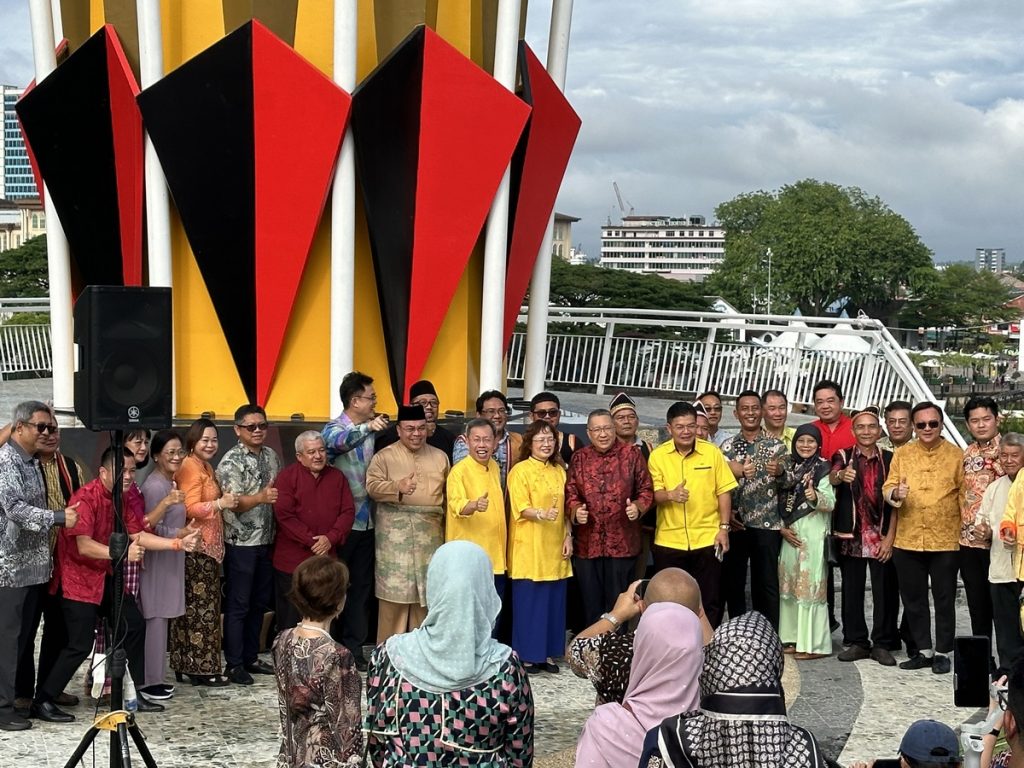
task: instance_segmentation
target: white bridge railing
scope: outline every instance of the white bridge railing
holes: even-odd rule
[[[622,309],[552,308],[548,312],[552,331],[547,338],[545,381],[550,387],[582,387],[602,394],[608,389],[693,398],[705,390],[716,390],[726,397],[734,397],[744,390],[780,389],[792,404],[811,405],[813,384],[827,378],[840,384],[849,410],[901,399],[913,402],[935,398],[909,357],[880,321],[869,318],[802,317]],[[508,379],[514,383],[523,381],[525,334],[514,334],[508,354]],[[648,337],[652,329],[678,333],[681,339]],[[558,328],[579,327],[579,333],[553,332]],[[962,438],[951,429],[951,438],[962,444]],[[768,343],[752,340],[767,333]]]
[[[0,380],[20,376],[33,376],[46,377],[52,375],[52,363],[49,325],[0,325]]]

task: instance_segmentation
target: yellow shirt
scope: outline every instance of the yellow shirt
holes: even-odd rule
[[[675,489],[685,478],[689,499],[685,502],[664,502],[657,505],[655,544],[679,550],[693,550],[712,546],[719,529],[720,519],[718,497],[736,488],[738,484],[720,450],[708,441],[697,439],[692,450],[684,457],[678,451],[670,438],[652,451],[648,463],[655,491]]]
[[[963,500],[963,450],[942,438],[930,450],[919,440],[906,444],[895,452],[887,478],[883,486],[883,496],[890,501],[897,512],[897,526],[894,547],[910,551],[956,551],[959,547],[961,516],[960,511]],[[891,494],[902,478],[906,478],[909,491],[907,498],[901,502],[892,500]]]
[[[415,453],[398,442],[386,447],[374,455],[367,469],[365,486],[370,497],[376,501],[415,506],[429,506],[442,507],[444,502],[445,481],[449,468],[448,455],[426,443]],[[411,474],[415,474],[416,486],[414,493],[400,495],[398,482]]]
[[[564,493],[566,478],[565,470],[557,464],[542,462],[532,457],[518,463],[510,470],[507,482],[510,507],[510,530],[508,554],[508,577],[514,579],[528,579],[534,581],[553,581],[567,578],[572,575],[570,562],[562,557],[562,547],[569,526],[565,517]],[[554,507],[560,512],[555,521],[528,519],[522,516],[525,509],[546,509]]]
[[[485,550],[491,559],[494,574],[504,574],[506,569],[506,548],[507,540],[506,517],[500,470],[493,458],[485,465],[481,465],[471,456],[467,456],[452,467],[447,479],[447,504],[446,541],[467,540],[476,543]],[[460,514],[468,502],[477,500],[486,493],[489,501],[487,509],[467,516]]]
[[[1003,524],[1012,523],[1014,527],[1016,539],[1016,546],[1013,555],[1013,566],[1017,581],[1024,581],[1024,472],[1019,472],[1013,481],[1008,494],[1005,508],[998,525],[992,525],[993,547],[997,546],[997,542],[1000,537],[1000,532]]]

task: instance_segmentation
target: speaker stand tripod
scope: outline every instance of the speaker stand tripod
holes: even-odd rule
[[[129,543],[125,530],[123,509],[124,431],[118,428],[112,434],[112,444],[115,448],[113,472],[112,497],[114,512],[114,527],[109,544],[109,552],[113,567],[111,641],[111,679],[110,712],[98,718],[88,730],[67,762],[64,768],[75,768],[100,733],[107,730],[110,734],[109,768],[131,768],[129,734],[146,768],[158,768],[133,713],[123,709],[124,678],[127,667],[126,653],[117,640],[124,599],[124,571]]]

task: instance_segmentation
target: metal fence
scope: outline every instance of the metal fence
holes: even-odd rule
[[[17,377],[36,376],[43,377],[52,375],[52,363],[49,325],[0,325],[0,380]]]

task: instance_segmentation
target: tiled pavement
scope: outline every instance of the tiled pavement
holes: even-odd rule
[[[904,729],[917,718],[932,717],[955,726],[977,713],[952,706],[952,675],[934,675],[928,670],[912,672],[882,667],[870,660],[845,665],[832,658],[797,662],[788,657],[784,681],[793,721],[813,731],[829,755],[846,765],[855,760],[893,755]],[[166,713],[140,716],[139,721],[159,766],[201,766],[264,768],[274,765],[278,744],[279,721],[272,679],[262,676],[253,687],[197,688],[181,683]],[[558,675],[541,675],[533,681],[537,713],[535,744],[540,766],[571,765],[571,748],[593,704],[593,693],[588,684],[564,670]],[[15,734],[0,732],[0,768],[31,766],[62,766],[83,734],[94,712],[89,699],[72,711],[79,719],[69,727],[36,722],[32,730]],[[50,380],[26,382],[0,382],[0,414],[7,413],[18,400],[48,397]],[[653,426],[661,423],[668,400],[644,399],[639,402],[642,422]],[[568,393],[563,396],[567,407],[581,413],[605,404],[608,398]],[[107,762],[107,736],[96,739],[95,765]],[[970,622],[961,598],[957,605],[959,629],[967,633]],[[93,765],[93,753],[88,753],[84,764]],[[80,677],[73,690],[81,690]]]

